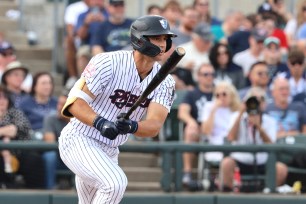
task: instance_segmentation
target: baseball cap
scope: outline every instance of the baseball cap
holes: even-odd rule
[[[263,42],[268,36],[267,31],[263,29],[257,28],[253,29],[251,32],[251,36],[254,37],[257,42],[261,41]]]
[[[209,25],[205,23],[200,23],[194,28],[193,32],[198,35],[205,41],[212,41],[213,39],[214,38]]]
[[[19,61],[14,61],[10,63],[6,66],[6,69],[3,74],[1,80],[1,81],[5,86],[6,84],[6,79],[5,79],[7,74],[14,70],[19,69],[23,70],[25,74],[25,77],[28,73],[28,68],[25,66]]]
[[[124,0],[109,0],[109,4],[112,5],[123,5],[124,4]]]
[[[3,52],[4,54],[6,50],[10,49],[14,50],[14,48],[12,44],[6,41],[2,41],[1,43],[0,41],[0,51],[1,55]]]
[[[280,40],[278,38],[274,37],[269,37],[264,40],[264,44],[267,48],[270,44],[274,43],[276,46],[280,46]]]

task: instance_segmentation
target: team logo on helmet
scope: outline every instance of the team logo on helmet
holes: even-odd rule
[[[163,19],[162,19],[160,20],[159,20],[161,24],[161,25],[165,30],[167,27],[167,23],[168,25],[167,20]]]

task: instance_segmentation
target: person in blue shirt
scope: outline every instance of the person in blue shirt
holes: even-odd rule
[[[132,25],[133,20],[125,17],[125,4],[123,0],[110,0],[108,9],[109,13],[109,19],[104,22],[100,24],[95,33],[91,41],[92,54],[95,55],[99,53],[119,50],[124,48],[128,48],[130,45],[130,38],[129,34],[131,23]]]
[[[43,122],[45,115],[46,115],[53,111],[56,111],[57,103],[57,98],[53,96],[54,83],[53,78],[49,72],[37,72],[33,79],[33,83],[31,91],[29,96],[25,97],[21,100],[19,104],[19,108],[24,112],[30,122],[33,133],[34,139],[42,139],[42,135],[41,131],[43,126]]]

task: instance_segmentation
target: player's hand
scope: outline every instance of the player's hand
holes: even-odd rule
[[[119,131],[120,134],[123,134],[132,133],[132,134],[136,132],[138,128],[138,123],[135,121],[129,119],[125,119],[125,117],[126,113],[120,113],[117,117],[117,119],[115,123],[116,126]]]
[[[112,140],[116,139],[117,135],[118,137],[119,131],[116,127],[114,123],[109,121],[105,121],[103,125],[103,127],[101,131],[101,134],[105,137],[106,137],[111,140]]]
[[[113,122],[109,121],[104,118],[100,116],[97,116],[93,123],[93,127],[100,131],[103,136],[111,140],[115,140],[119,133],[119,130],[118,130]]]

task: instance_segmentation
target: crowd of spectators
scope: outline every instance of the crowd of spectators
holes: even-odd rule
[[[211,15],[209,0],[195,0],[184,8],[177,0],[167,0],[163,6],[152,4],[146,9],[147,15],[161,15],[168,19],[172,31],[179,36],[173,39],[173,46],[166,56],[178,45],[186,49],[186,54],[172,74],[176,82],[176,89],[186,92],[186,96],[178,108],[178,117],[184,124],[184,142],[189,143],[205,141],[213,145],[222,145],[225,141],[238,144],[250,144],[273,143],[282,137],[306,134],[306,77],[305,72],[306,0],[297,6],[296,15],[287,12],[283,0],[265,0],[253,13],[246,15],[240,10],[229,10],[222,20]],[[41,140],[47,142],[56,142],[62,128],[68,121],[60,116],[60,111],[67,96],[67,92],[77,80],[92,56],[99,53],[123,49],[132,49],[130,45],[129,30],[133,20],[125,15],[125,0],[81,0],[67,6],[65,12],[65,42],[66,76],[63,93],[58,98],[53,94],[54,82],[51,73],[42,71],[32,75],[29,68],[17,59],[13,43],[0,38],[0,73],[1,77],[0,96],[0,138],[5,142],[12,140]],[[15,175],[23,175],[25,187],[51,189],[56,188],[56,169],[66,168],[61,162],[56,151],[44,152],[33,151],[29,152],[3,150],[0,163],[0,187],[5,188],[14,187]],[[234,153],[224,157],[222,153],[205,153],[205,161],[217,160],[220,164],[220,175],[219,190],[231,191],[234,171],[238,165],[242,173],[248,172],[256,160],[260,173],[264,172],[264,165],[267,159],[267,154],[258,153],[256,157],[246,153]],[[188,185],[193,178],[192,171],[195,154],[185,152],[183,156],[184,166],[183,184]],[[280,162],[276,164],[278,186],[285,184],[288,172],[286,164]],[[250,97],[255,97],[260,105],[260,111],[254,114],[246,112],[245,103]]]

